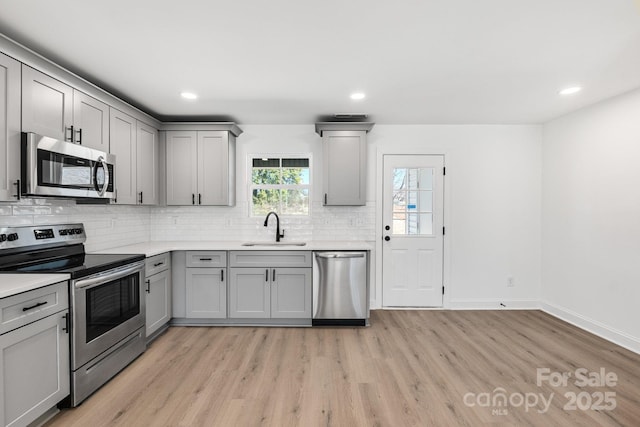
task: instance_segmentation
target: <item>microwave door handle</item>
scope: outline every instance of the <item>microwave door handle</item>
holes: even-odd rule
[[[98,193],[100,197],[103,197],[108,187],[110,178],[107,164],[105,161],[103,156],[99,156],[97,160],[94,170],[94,183],[95,189]],[[99,166],[103,168],[104,172],[104,184],[101,190],[100,186],[99,188],[97,177],[98,169]]]

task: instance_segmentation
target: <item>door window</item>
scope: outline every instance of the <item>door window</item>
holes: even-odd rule
[[[434,168],[393,168],[393,190],[392,235],[433,235],[433,186]]]

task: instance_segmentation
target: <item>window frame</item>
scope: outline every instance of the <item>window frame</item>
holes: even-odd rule
[[[312,153],[301,153],[255,153],[247,155],[247,184],[248,216],[251,218],[263,218],[263,214],[258,215],[254,214],[253,203],[253,189],[278,190],[308,190],[308,215],[298,215],[282,214],[276,210],[276,213],[282,218],[310,218],[312,213],[313,172],[313,162]],[[253,184],[253,159],[263,159],[265,158],[276,159],[308,159],[309,165],[309,184]],[[282,209],[281,199],[278,208],[278,211]],[[280,167],[282,170],[282,162]]]

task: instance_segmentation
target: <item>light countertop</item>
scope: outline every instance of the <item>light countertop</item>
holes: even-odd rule
[[[39,288],[64,281],[68,281],[71,277],[67,274],[32,274],[26,273],[22,274],[8,273],[0,273],[0,298],[4,298],[7,297]]]
[[[222,250],[226,251],[235,250],[253,251],[260,250],[289,251],[353,250],[374,250],[374,243],[367,241],[313,241],[309,242],[304,246],[242,246],[243,242],[237,241],[154,241],[144,243],[122,246],[99,251],[94,253],[111,254],[143,254],[148,257],[172,251],[185,251]]]

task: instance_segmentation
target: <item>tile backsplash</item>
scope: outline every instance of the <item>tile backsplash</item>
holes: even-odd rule
[[[98,205],[78,205],[72,200],[38,199],[26,199],[18,202],[0,203],[0,226],[36,225],[79,222],[84,223],[87,235],[86,250],[93,251],[148,241],[179,240],[219,240],[224,241],[269,240],[275,237],[275,219],[271,217],[268,227],[264,227],[264,218],[249,217],[247,202],[240,202],[234,207],[165,207]],[[312,203],[310,216],[302,218],[287,217],[281,218],[281,229],[285,230],[285,240],[375,240],[375,203],[359,207],[325,207],[320,203]]]

